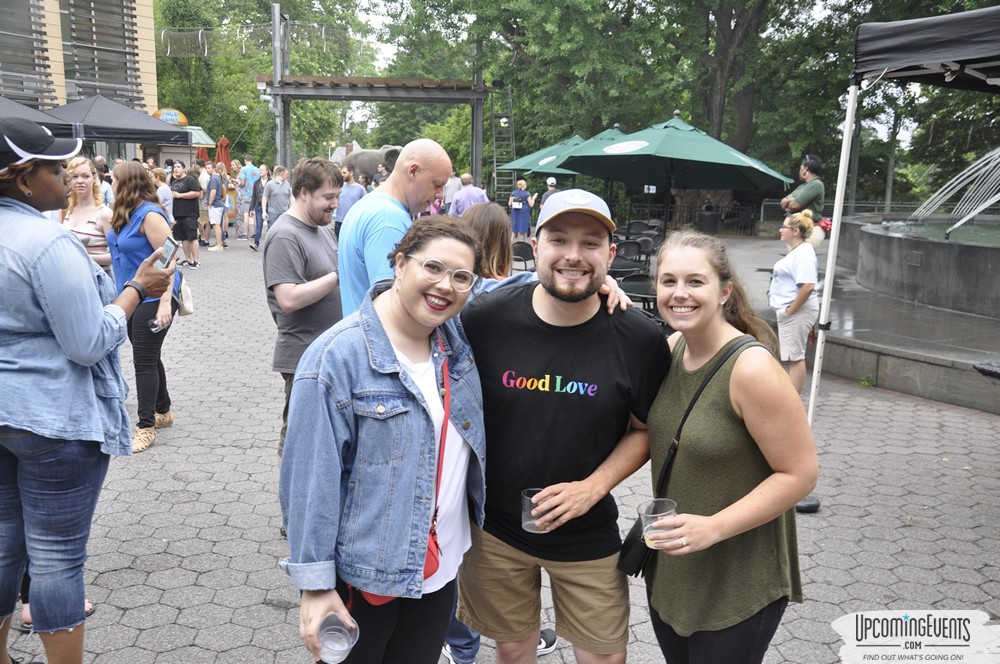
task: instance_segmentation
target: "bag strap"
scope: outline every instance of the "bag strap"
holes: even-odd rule
[[[445,352],[442,339],[443,332],[439,327],[438,334],[438,345],[443,357],[442,370],[443,389],[442,394],[444,413],[441,430],[435,488],[435,498],[433,516],[430,530],[431,538],[437,547],[440,555],[440,545],[437,540],[436,529],[439,507],[438,500],[444,461],[446,440],[450,417],[450,379],[447,354]]]
[[[711,380],[721,368],[736,351],[745,346],[756,341],[752,336],[741,340],[730,348],[716,363],[704,378],[691,400],[682,418],[675,435],[668,450],[664,464],[657,482],[656,497],[661,497],[665,489],[670,470],[678,448],[682,430],[687,419],[698,399]]]
[[[438,345],[443,357],[442,371],[443,387],[443,400],[444,416],[441,430],[435,491],[435,522],[436,518],[437,501],[440,487],[445,450],[445,445],[450,415],[450,380],[447,355],[445,353],[442,340],[442,333],[439,329],[438,336]]]

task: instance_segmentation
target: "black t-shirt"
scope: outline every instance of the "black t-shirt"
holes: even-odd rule
[[[199,216],[199,198],[192,198],[188,199],[175,197],[173,200],[173,213],[175,218],[182,217],[195,217]],[[189,174],[182,178],[173,180],[170,185],[171,189],[174,193],[185,193],[193,191],[201,192],[202,188],[196,178]]]
[[[657,326],[636,311],[607,313],[604,305],[588,322],[568,328],[549,325],[536,316],[531,303],[533,289],[542,286],[535,283],[505,287],[477,297],[461,317],[472,345],[482,384],[487,447],[486,531],[521,551],[545,559],[564,561],[592,560],[615,554],[621,543],[617,522],[618,509],[610,493],[585,514],[549,533],[534,534],[521,530],[520,493],[523,489],[581,480],[593,473],[616,447],[628,428],[630,412],[643,422],[669,368],[670,355],[666,340]]]

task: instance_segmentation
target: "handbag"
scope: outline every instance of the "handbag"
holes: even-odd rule
[[[733,346],[720,358],[705,377],[692,398],[683,416],[666,454],[657,483],[654,497],[661,497],[665,496],[669,474],[678,449],[682,429],[697,400],[710,381],[732,355],[741,348],[756,340],[752,338],[746,338]],[[649,564],[654,558],[655,550],[646,545],[643,538],[643,530],[641,518],[637,518],[623,541],[618,561],[617,568],[629,576],[643,577]]]
[[[180,287],[178,293],[175,297],[179,304],[178,313],[181,317],[191,315],[194,311],[194,306],[193,295],[191,290],[182,274]]]
[[[423,574],[424,579],[430,578],[439,568],[441,551],[436,529],[439,509],[438,501],[445,450],[445,445],[450,413],[450,379],[448,371],[448,363],[441,338],[443,333],[439,329],[438,338],[438,345],[444,359],[442,366],[443,384],[444,388],[442,392],[444,412],[442,423],[436,477],[434,510],[427,543]],[[361,594],[370,605],[377,606],[386,604],[398,598],[394,596],[380,595],[361,590]]]

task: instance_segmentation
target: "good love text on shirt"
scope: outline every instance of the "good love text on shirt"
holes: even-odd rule
[[[505,387],[513,389],[570,394],[592,397],[596,396],[598,389],[596,384],[568,379],[561,375],[555,375],[545,374],[542,378],[518,376],[515,371],[511,370],[502,373],[501,382]]]

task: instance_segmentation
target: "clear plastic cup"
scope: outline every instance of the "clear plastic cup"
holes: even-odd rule
[[[521,512],[522,529],[528,532],[535,533],[545,533],[548,531],[537,525],[537,519],[543,516],[546,512],[533,517],[532,510],[537,509],[538,505],[532,503],[532,498],[544,489],[540,488],[530,488],[522,491],[521,496],[522,507]]]
[[[320,652],[321,662],[328,664],[339,664],[347,657],[358,640],[359,634],[359,629],[357,625],[349,625],[345,622],[335,613],[328,613],[318,628],[318,635],[321,648]]]
[[[638,514],[642,522],[644,540],[647,546],[654,548],[647,536],[652,533],[657,532],[668,532],[674,528],[656,527],[654,529],[653,524],[661,518],[675,515],[677,506],[676,502],[670,499],[662,498],[658,498],[641,504],[638,508]]]

